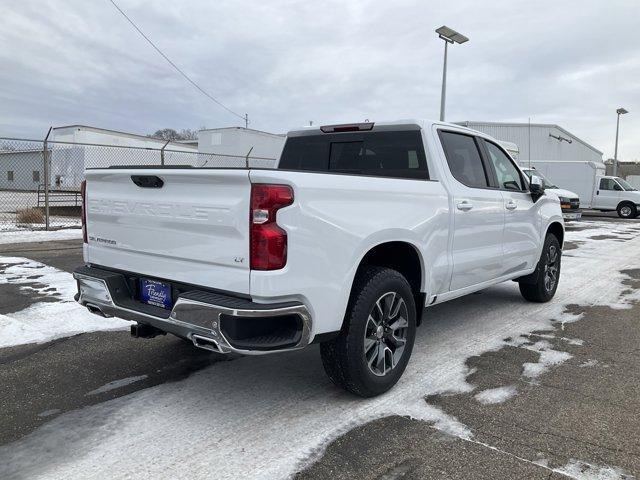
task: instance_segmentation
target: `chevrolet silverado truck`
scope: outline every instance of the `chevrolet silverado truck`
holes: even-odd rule
[[[73,272],[78,285],[77,301],[95,314],[133,320],[132,336],[147,338],[171,332],[198,347],[224,354],[260,355],[299,349],[318,342],[324,369],[334,383],[365,398],[386,392],[399,380],[410,358],[418,325],[428,316],[428,307],[510,280],[518,282],[523,298],[533,302],[548,302],[558,289],[564,228],[558,197],[544,194],[543,183],[534,175],[530,181],[495,140],[477,131],[448,123],[415,120],[383,123],[364,123],[304,128],[289,133],[277,168],[113,167],[87,170],[83,192],[84,264]]]

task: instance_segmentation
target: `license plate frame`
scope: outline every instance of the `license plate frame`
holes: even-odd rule
[[[139,281],[140,301],[143,303],[168,310],[169,310],[173,307],[172,290],[172,286],[167,283],[147,278],[140,278]]]

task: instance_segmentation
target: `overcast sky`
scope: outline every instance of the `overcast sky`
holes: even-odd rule
[[[235,112],[249,113],[250,127],[280,133],[312,121],[316,124],[408,118],[438,118],[439,112],[443,46],[433,29],[445,24],[471,37],[468,43],[450,48],[447,106],[447,121],[479,120],[557,123],[613,157],[616,108],[624,105],[631,113],[622,118],[620,152],[621,159],[640,159],[640,5],[638,0],[578,1],[455,1],[395,0],[305,1],[115,0],[124,11],[189,75]],[[242,121],[214,104],[185,81],[148,45],[107,0],[0,0],[0,136],[43,137],[49,125],[81,124],[145,134],[164,127],[191,128],[242,125]]]

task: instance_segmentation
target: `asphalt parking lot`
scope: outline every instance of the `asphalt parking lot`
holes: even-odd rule
[[[560,291],[551,304],[533,305],[522,301],[514,284],[505,284],[428,310],[427,323],[420,329],[410,367],[394,391],[371,401],[356,399],[333,387],[323,375],[316,347],[275,357],[223,358],[170,336],[146,340],[131,338],[126,330],[85,332],[38,343],[17,344],[0,348],[0,365],[2,428],[0,432],[0,478],[124,478],[135,476],[166,478],[209,476],[217,478],[421,478],[633,478],[640,474],[640,305],[640,221],[624,221],[604,215],[569,225]],[[19,279],[10,267],[28,259],[67,273],[81,262],[82,248],[79,240],[0,245],[0,321],[8,321],[31,307],[66,299],[43,294],[50,285],[36,274]]]

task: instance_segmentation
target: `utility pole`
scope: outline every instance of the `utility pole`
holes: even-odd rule
[[[244,117],[245,123],[245,128],[249,128],[248,127],[249,122],[248,115],[246,112]]]

